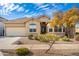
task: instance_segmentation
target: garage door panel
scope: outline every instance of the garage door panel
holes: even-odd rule
[[[6,36],[26,36],[26,32],[25,28],[21,27],[23,28],[17,27],[8,27],[10,28],[6,28]]]

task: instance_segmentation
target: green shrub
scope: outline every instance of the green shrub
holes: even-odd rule
[[[33,35],[31,34],[27,36],[29,37],[28,38],[31,40],[33,40]]]
[[[41,41],[44,42],[48,42],[48,40],[45,35],[41,35],[37,38]]]
[[[35,40],[38,40],[42,42],[48,42],[48,40],[46,36],[47,35],[36,35],[35,38]]]
[[[53,36],[54,35],[48,34],[45,36],[49,39],[53,40],[54,39]]]
[[[44,35],[37,35],[35,36],[35,40],[38,40],[44,42],[48,42],[50,40],[55,40],[56,41],[60,39],[60,37],[56,35],[51,34],[48,34]]]
[[[29,54],[29,52],[30,52],[28,48],[19,48],[17,49],[16,50],[16,54],[20,56],[24,56]]]
[[[57,41],[60,39],[60,36],[53,34],[48,34],[47,37],[49,39]]]
[[[68,39],[67,36],[62,37],[64,38],[60,38],[64,41],[70,41],[69,37]]]

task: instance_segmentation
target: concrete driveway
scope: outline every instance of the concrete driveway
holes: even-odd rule
[[[16,45],[12,46],[14,45],[11,44],[19,39],[21,38],[19,37],[1,37],[0,40],[0,49],[10,49],[11,48],[12,49],[16,47]]]

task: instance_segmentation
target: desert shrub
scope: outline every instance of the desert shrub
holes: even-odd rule
[[[61,36],[55,35],[53,36],[55,41],[59,41],[60,37]]]
[[[29,52],[30,52],[28,48],[19,48],[17,49],[16,50],[16,54],[20,56],[24,56],[29,54]]]
[[[76,35],[75,40],[78,41],[79,41],[79,35]]]
[[[48,42],[48,40],[46,36],[47,35],[36,35],[35,38],[35,40],[38,40],[42,42]]]
[[[68,39],[67,36],[65,36],[61,38],[63,42],[64,41],[70,41],[69,37]]]
[[[39,35],[35,35],[34,38],[35,40],[39,40]]]
[[[53,40],[54,39],[53,35],[49,34],[48,34],[45,36],[49,39]]]
[[[20,41],[16,41],[15,44],[19,45],[22,44],[24,44]]]
[[[31,40],[33,40],[33,35],[31,34],[27,36],[29,37],[28,38]]]
[[[55,41],[59,40],[60,37],[56,35],[51,34],[48,34],[44,35],[37,35],[35,36],[35,40],[38,40],[44,42],[48,42],[50,40],[55,40]]]
[[[48,42],[48,38],[47,40],[46,35],[40,35],[39,34],[38,39],[43,42]]]
[[[60,39],[60,36],[53,34],[48,34],[47,37],[49,39],[57,41]]]

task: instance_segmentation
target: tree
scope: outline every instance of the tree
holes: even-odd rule
[[[73,8],[64,13],[62,20],[64,25],[66,29],[65,32],[66,36],[70,38],[74,38],[75,30],[75,25],[78,20],[79,16],[78,18],[79,13],[78,15],[78,9],[77,8]]]
[[[54,17],[50,23],[51,27],[57,26],[61,26],[63,23],[61,19],[62,19],[63,12],[62,11],[58,11],[54,13]]]
[[[56,14],[52,20],[50,24],[52,27],[57,25],[60,26],[65,26],[66,30],[65,28],[65,32],[66,36],[70,38],[74,37],[75,31],[75,25],[79,18],[79,15],[78,8],[73,8],[69,10],[64,13],[63,12],[63,16],[56,13]],[[63,17],[58,17],[61,16]]]

